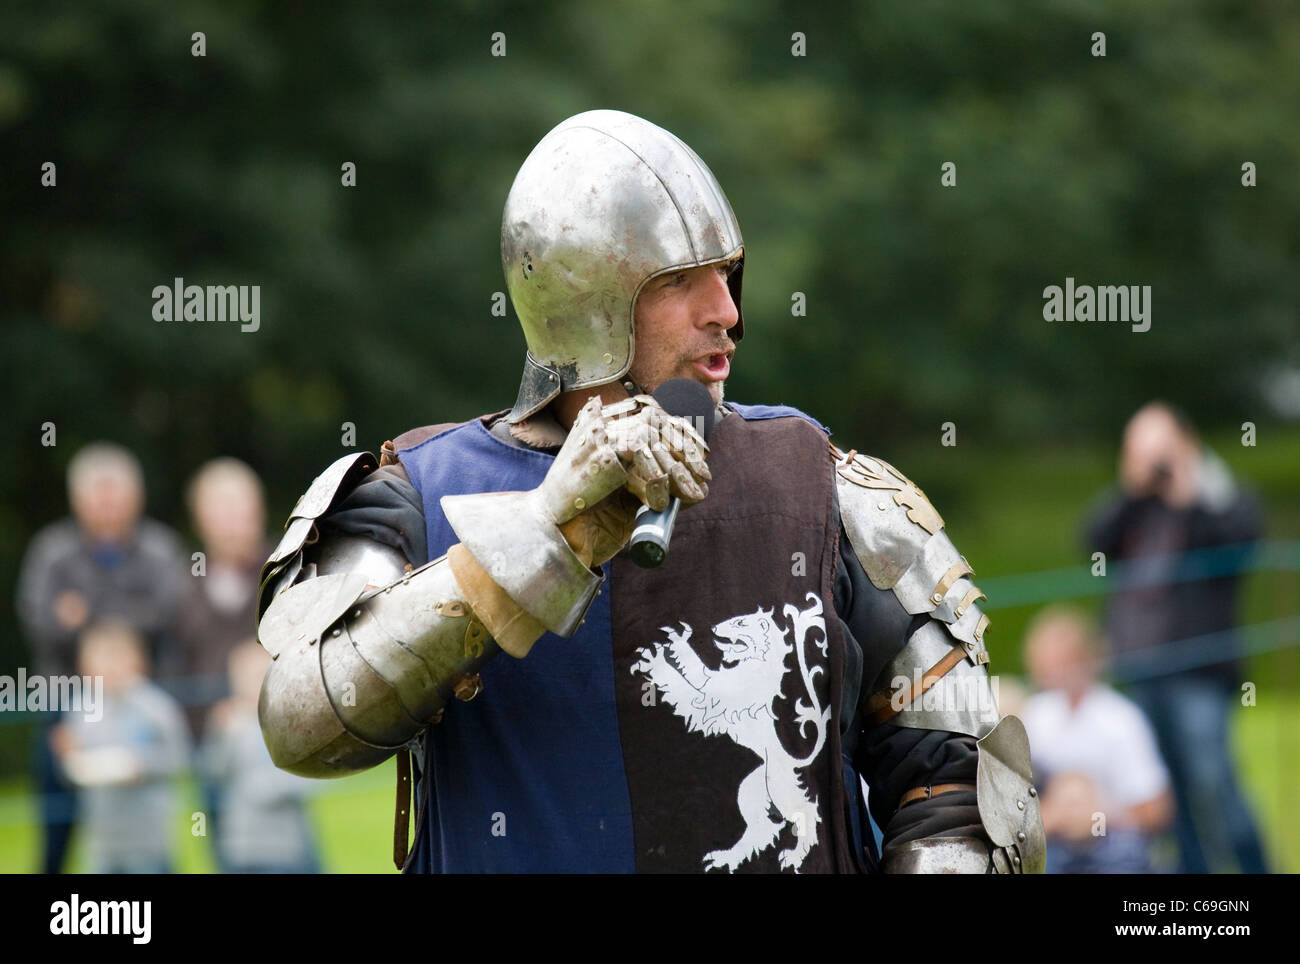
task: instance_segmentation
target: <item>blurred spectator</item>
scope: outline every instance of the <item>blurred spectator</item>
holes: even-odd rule
[[[82,790],[85,815],[84,828],[92,873],[171,873],[176,797],[171,779],[187,765],[189,750],[188,731],[179,706],[164,690],[147,680],[148,665],[142,638],[129,626],[121,621],[97,622],[84,633],[80,651],[80,673],[103,679],[103,711],[101,719],[91,721],[84,714],[68,713],[56,730],[55,742],[65,774]]]
[[[1029,691],[1023,680],[1012,675],[999,673],[996,677],[997,685],[996,697],[997,697],[999,716],[1003,717],[1013,715],[1023,720],[1023,709],[1030,695]]]
[[[201,758],[206,778],[218,786],[221,814],[216,840],[222,870],[232,873],[313,873],[319,870],[304,798],[313,790],[312,782],[277,768],[271,760],[258,723],[257,708],[261,684],[270,663],[269,655],[252,638],[232,651],[229,658],[231,697],[213,709]]]
[[[183,701],[195,743],[202,743],[203,731],[213,707],[230,694],[226,665],[233,650],[255,633],[257,592],[261,566],[272,551],[265,534],[265,513],[261,481],[253,470],[241,460],[225,457],[208,461],[196,472],[187,489],[187,502],[193,526],[202,543],[203,566],[191,565],[184,587],[177,627],[179,644],[171,690]],[[200,787],[208,817],[210,840],[220,841],[221,804],[218,789],[200,767]],[[220,848],[213,855],[224,871]]]
[[[1088,618],[1066,607],[1052,607],[1039,614],[1029,626],[1025,646],[1025,664],[1038,692],[1026,700],[1022,718],[1029,735],[1036,780],[1042,787],[1042,814],[1048,838],[1048,873],[1149,873],[1152,869],[1148,856],[1149,836],[1168,825],[1173,808],[1167,771],[1160,758],[1149,722],[1131,701],[1097,680],[1100,655]]]
[[[139,463],[131,453],[118,445],[102,442],[88,445],[76,453],[68,467],[68,493],[73,516],[40,529],[28,548],[19,575],[16,607],[38,673],[48,677],[75,673],[77,633],[92,622],[108,617],[119,618],[144,635],[154,656],[168,647],[167,635],[174,621],[184,562],[178,537],[166,526],[142,516],[146,491]],[[76,813],[76,795],[61,777],[50,747],[50,730],[58,719],[52,715],[39,726],[34,758],[36,792],[40,794],[44,847],[42,868],[45,873],[58,873],[62,868]]]
[[[1241,564],[1262,527],[1256,501],[1236,484],[1225,464],[1201,444],[1187,417],[1164,403],[1152,402],[1138,411],[1126,426],[1119,467],[1120,493],[1108,495],[1087,522],[1086,537],[1091,550],[1105,553],[1109,564],[1123,560],[1127,567],[1123,583],[1108,600],[1105,629],[1113,645],[1117,679],[1134,678],[1130,693],[1151,721],[1170,773],[1177,805],[1175,828],[1183,873],[1205,873],[1236,868],[1249,873],[1266,873],[1265,859],[1255,824],[1239,789],[1228,747],[1229,714],[1242,680],[1233,637]],[[1210,658],[1178,648],[1180,641],[1217,632]],[[1212,559],[1200,551],[1217,548]]]
[[[218,458],[203,465],[192,479],[187,494],[188,508],[205,557],[201,571],[191,564],[184,587],[177,627],[180,657],[175,669],[180,678],[176,691],[183,699],[193,735],[198,740],[213,705],[228,696],[227,661],[235,647],[256,633],[256,600],[260,570],[273,548],[266,540],[262,485],[254,470],[235,458]]]

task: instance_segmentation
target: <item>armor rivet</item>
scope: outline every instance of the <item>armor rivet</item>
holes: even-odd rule
[[[340,630],[336,628],[336,629],[333,630],[331,635],[334,637],[339,637],[340,635]]]
[[[1031,786],[1028,791],[1030,796],[1036,796],[1036,788]]]
[[[1021,862],[1020,858],[1017,856],[1013,856],[1012,860],[1014,864],[1019,865]]]
[[[1023,843],[1026,839],[1026,834],[1022,831],[1017,833],[1017,839]]]
[[[878,509],[882,511],[887,509],[887,503],[882,502],[878,504]]]
[[[943,598],[942,594],[937,592],[932,595],[932,601],[936,603],[936,604],[941,602]]]
[[[579,510],[584,509],[586,504],[584,499],[580,497],[576,497],[574,501],[574,507]]]
[[[1023,801],[1017,800],[1017,808],[1022,811],[1025,809],[1025,805]]]
[[[608,364],[612,362],[612,353],[607,352],[602,355],[602,359],[604,363]]]
[[[482,690],[482,682],[478,674],[461,678],[454,686],[453,693],[457,699],[467,702],[474,699]]]
[[[361,617],[361,611],[359,608],[353,611],[353,619]]]

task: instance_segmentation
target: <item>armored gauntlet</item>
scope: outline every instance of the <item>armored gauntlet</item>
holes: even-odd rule
[[[413,570],[399,552],[358,537],[321,536],[314,524],[375,465],[369,454],[347,456],[322,474],[294,508],[284,538],[264,567],[258,638],[274,658],[261,693],[259,714],[266,743],[277,766],[304,776],[342,776],[374,766],[408,743],[426,724],[437,721],[450,698],[472,699],[480,689],[478,670],[500,649],[521,658],[546,630],[568,637],[577,630],[604,577],[597,567],[627,543],[635,510],[642,502],[661,509],[674,494],[689,506],[707,495],[706,445],[684,420],[667,416],[649,396],[640,396],[603,409],[598,398],[585,405],[543,482],[534,491],[445,496],[440,504],[460,540],[445,555]]]

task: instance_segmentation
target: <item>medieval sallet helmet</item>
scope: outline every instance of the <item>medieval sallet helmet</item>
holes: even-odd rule
[[[551,130],[534,148],[517,174],[504,208],[501,250],[509,294],[529,346],[519,393],[508,420],[516,423],[541,409],[563,391],[600,385],[623,378],[631,367],[635,349],[634,310],[636,297],[648,281],[664,273],[737,259],[727,283],[740,313],[744,245],[734,213],[717,180],[701,159],[675,135],[637,116],[614,110],[593,110],[570,117]],[[737,342],[743,335],[743,314],[727,334]]]

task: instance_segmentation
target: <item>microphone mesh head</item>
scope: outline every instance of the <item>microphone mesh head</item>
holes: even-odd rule
[[[689,418],[700,431],[707,442],[713,431],[716,413],[716,406],[707,388],[696,380],[687,378],[676,378],[664,382],[654,391],[653,396],[668,414]]]

